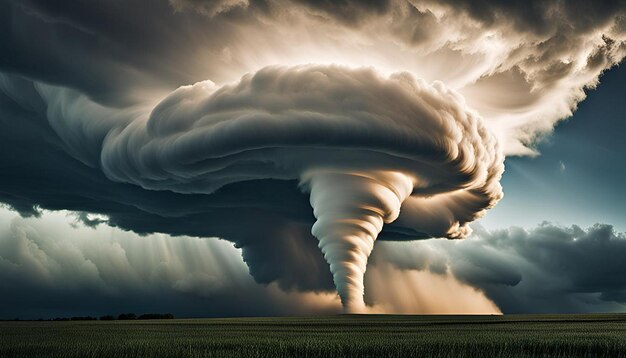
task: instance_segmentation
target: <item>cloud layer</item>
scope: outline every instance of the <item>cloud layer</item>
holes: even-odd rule
[[[577,226],[565,227],[544,223],[532,229],[512,228],[501,230],[487,231],[479,227],[471,237],[463,241],[452,242],[438,241],[422,242],[409,245],[402,243],[382,243],[372,259],[377,261],[379,254],[399,268],[405,270],[427,271],[444,275],[451,275],[470,286],[479,288],[506,313],[563,313],[623,311],[626,305],[626,280],[623,274],[626,269],[623,258],[626,251],[626,236],[622,233],[616,233],[611,225],[598,224],[586,229]]]
[[[183,237],[171,237],[160,234],[141,236],[101,225],[95,229],[86,227],[79,223],[71,225],[74,215],[66,212],[44,213],[41,218],[23,219],[0,207],[0,289],[6,294],[0,295],[0,319],[11,319],[15,317],[35,319],[64,316],[117,314],[123,312],[171,312],[180,317],[333,314],[341,311],[341,304],[336,294],[331,292],[309,293],[282,290],[276,284],[260,285],[251,278],[238,250],[224,240]],[[368,297],[375,302],[372,312],[405,313],[497,313],[498,309],[481,293],[453,278],[445,278],[425,272],[410,274],[412,279],[406,279],[407,274],[391,266],[380,266],[369,271],[369,283],[382,289],[368,291]],[[445,303],[433,295],[420,293],[419,285],[435,286],[439,295],[453,297]],[[410,287],[412,295],[401,294]]]
[[[179,316],[273,315],[328,314],[341,311],[339,299],[332,292],[314,293],[285,292],[276,285],[260,285],[251,278],[238,250],[224,240],[175,237],[158,234],[142,236],[101,225],[95,229],[83,226],[79,221],[73,228],[70,224],[77,217],[64,212],[42,214],[41,218],[22,219],[5,209],[0,209],[0,288],[9,294],[0,295],[0,318],[31,318],[80,315],[99,315],[123,312],[172,311]],[[626,305],[622,258],[626,249],[626,238],[608,225],[599,224],[589,228],[563,227],[545,223],[532,229],[511,228],[504,230],[486,231],[477,226],[469,239],[461,241],[425,241],[417,243],[379,242],[366,271],[366,299],[371,313],[499,313],[607,312],[623,310]]]
[[[207,79],[219,84],[235,81],[243,75],[272,65],[335,64],[354,67],[371,66],[387,74],[406,71],[429,82],[440,80],[466,97],[471,107],[477,109],[496,131],[507,154],[530,154],[535,138],[549,132],[557,121],[567,118],[585,96],[584,88],[595,86],[602,71],[621,61],[626,54],[626,3],[622,0],[596,2],[580,1],[488,1],[347,1],[338,2],[295,0],[212,1],[181,0],[152,2],[149,7],[141,0],[128,1],[123,4],[78,2],[71,7],[40,0],[17,1],[3,0],[1,45],[7,54],[0,64],[3,72],[17,73],[49,83],[73,88],[99,101],[119,105],[147,101],[164,96],[178,87]],[[41,38],[45,46],[29,41],[34,37]]]

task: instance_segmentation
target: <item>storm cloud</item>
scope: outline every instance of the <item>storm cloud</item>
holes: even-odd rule
[[[75,215],[69,212],[44,212],[40,218],[24,219],[0,207],[0,287],[5,294],[0,295],[0,319],[31,319],[69,316],[104,315],[131,311],[139,314],[146,312],[172,312],[178,317],[191,317],[332,314],[341,312],[341,303],[336,294],[331,292],[308,293],[282,289],[275,284],[262,285],[255,282],[241,256],[241,252],[228,242],[214,238],[171,237],[163,234],[140,235],[101,225],[96,230],[81,224],[71,225]],[[372,285],[376,284],[382,290],[369,290],[367,299],[375,301],[372,312],[419,313],[499,313],[497,307],[480,292],[452,278],[447,278],[425,272],[404,273],[394,267],[381,264],[380,271],[378,266],[367,271]],[[420,290],[420,285],[426,285],[439,294],[434,295]],[[411,288],[412,295],[400,294]],[[438,295],[451,297],[442,301]]]
[[[530,229],[516,228],[488,231],[477,225],[471,237],[466,240],[453,242],[437,241],[422,242],[409,245],[402,243],[383,243],[374,254],[373,261],[382,259],[403,270],[427,271],[442,275],[452,275],[461,281],[473,287],[480,288],[504,313],[564,313],[622,311],[626,305],[626,279],[623,274],[626,267],[623,258],[626,253],[626,235],[615,231],[611,225],[599,224],[586,228],[575,226],[565,227],[546,223]]]
[[[341,306],[336,294],[330,292],[308,293],[282,289],[275,284],[261,286],[251,277],[238,249],[229,242],[212,238],[171,237],[161,234],[142,236],[104,226],[95,229],[81,225],[68,225],[76,218],[68,212],[44,212],[41,218],[22,219],[5,209],[0,209],[0,285],[6,294],[0,296],[0,318],[31,318],[82,315],[100,315],[124,312],[171,311],[181,317],[252,315],[330,314],[340,312]],[[464,241],[379,242],[372,255],[365,278],[365,299],[372,312],[419,313],[511,313],[597,312],[622,311],[626,303],[623,293],[626,285],[622,276],[626,239],[623,233],[616,233],[610,225],[598,224],[589,228],[565,227],[546,223],[531,229],[513,228],[489,231],[475,225],[473,235]]]
[[[343,301],[362,306],[363,279],[368,257],[384,223],[398,222],[393,239],[437,236],[455,238],[464,236],[468,231],[467,224],[497,202],[502,195],[499,180],[503,170],[503,159],[495,138],[475,113],[465,107],[462,98],[439,83],[431,86],[406,74],[398,74],[386,79],[369,70],[352,70],[339,67],[308,66],[292,68],[268,68],[245,77],[237,84],[220,88],[206,82],[178,89],[149,111],[140,107],[120,109],[99,105],[74,91],[35,83],[25,90],[5,79],[5,91],[21,107],[40,114],[57,135],[65,152],[87,167],[99,168],[111,182],[125,182],[148,190],[207,196],[230,184],[274,180],[298,190],[292,181],[298,180],[300,189],[309,194],[316,222],[312,230],[328,263]],[[223,220],[219,206],[211,215],[213,220],[225,223],[223,232],[209,224],[203,236],[217,236],[236,242],[243,248],[272,245],[255,236],[263,232],[265,223],[258,224],[259,217],[225,213],[234,217]],[[168,203],[149,209],[162,216],[179,218],[190,215],[185,209],[177,212]],[[298,223],[291,207],[284,207],[285,215],[270,225],[272,230]],[[264,205],[239,201],[241,196],[223,190],[224,200],[231,200],[240,209]],[[238,239],[236,232],[242,223],[248,236],[245,240],[262,240],[255,246]],[[427,214],[400,218],[401,212],[412,213],[417,210]],[[124,201],[137,207],[142,203],[125,196]],[[189,230],[183,217],[180,230]],[[198,207],[211,205],[199,198]],[[310,227],[311,221],[302,220],[301,225]],[[176,233],[163,226],[161,232]]]
[[[42,210],[71,210],[88,226],[105,224],[141,234],[165,233],[172,236],[219,237],[235,243],[256,282],[290,290],[326,292],[336,287],[346,308],[363,309],[364,275],[375,240],[407,241],[430,238],[463,238],[471,233],[469,223],[479,218],[502,197],[500,183],[505,155],[536,155],[533,144],[570,114],[605,70],[620,62],[626,54],[626,5],[621,1],[588,4],[581,2],[488,3],[411,1],[177,1],[75,2],[70,6],[56,2],[0,0],[0,200],[26,217],[40,217]]]
[[[242,259],[240,250],[235,249],[232,244],[222,240],[185,237],[171,237],[160,234],[142,236],[112,228],[101,227],[96,230],[79,225],[70,226],[71,218],[66,212],[46,213],[40,218],[23,219],[9,214],[6,209],[0,209],[0,287],[5,294],[1,298],[0,318],[7,319],[17,317],[34,319],[76,315],[102,315],[133,311],[137,313],[172,311],[179,316],[196,316],[285,315],[340,312],[340,304],[335,295],[310,293],[285,292],[276,285],[265,286],[255,283]]]
[[[534,141],[550,132],[558,121],[568,117],[585,96],[584,89],[596,87],[601,72],[621,61],[626,52],[626,3],[621,0],[596,2],[578,1],[479,1],[291,1],[287,0],[231,1],[163,0],[146,4],[141,0],[133,0],[120,3],[75,1],[71,6],[40,0],[16,1],[2,0],[0,45],[3,53],[0,63],[3,72],[16,73],[51,84],[73,88],[102,103],[121,105],[158,100],[179,87],[208,79],[220,85],[236,81],[244,74],[274,65],[335,64],[357,67],[371,66],[387,74],[406,71],[429,82],[439,80],[466,97],[470,105],[493,125],[507,154],[534,154]]]

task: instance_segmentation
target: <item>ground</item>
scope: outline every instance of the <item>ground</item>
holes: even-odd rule
[[[153,357],[231,357],[235,356],[262,357],[320,356],[325,357],[359,356],[364,357],[409,357],[413,356],[440,357],[517,357],[522,356],[560,357],[583,356],[626,357],[626,314],[595,314],[591,315],[518,315],[496,316],[401,316],[379,315],[344,315],[324,317],[252,318],[112,321],[28,322],[0,322],[0,357]]]

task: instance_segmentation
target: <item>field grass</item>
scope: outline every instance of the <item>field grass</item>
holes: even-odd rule
[[[247,318],[144,321],[40,322],[0,322],[0,357],[234,357],[238,356],[249,357],[342,357],[347,356],[370,357],[525,357],[529,356],[552,357],[626,357],[626,315],[601,314],[595,315],[530,315],[508,316],[394,316],[378,315],[289,318]]]

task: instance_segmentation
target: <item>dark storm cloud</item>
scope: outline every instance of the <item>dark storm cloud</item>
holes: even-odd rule
[[[71,90],[33,83],[15,76],[3,76],[3,90],[6,102],[12,102],[15,118],[8,113],[2,119],[11,122],[30,115],[29,125],[48,133],[50,143],[33,141],[42,148],[29,152],[32,156],[0,157],[13,171],[1,178],[3,201],[29,214],[37,208],[63,209],[108,215],[107,223],[141,233],[164,232],[175,235],[218,236],[237,243],[252,274],[261,283],[277,282],[283,289],[326,290],[332,286],[310,230],[314,220],[310,204],[317,210],[318,231],[334,248],[322,251],[329,257],[335,257],[336,245],[324,213],[340,210],[356,220],[366,208],[380,206],[381,224],[364,215],[362,224],[374,241],[384,221],[390,223],[400,215],[400,205],[409,196],[406,212],[423,214],[404,218],[381,234],[383,239],[413,239],[417,236],[465,236],[467,224],[501,197],[498,181],[502,171],[502,158],[494,138],[483,126],[480,118],[465,109],[462,100],[440,84],[430,86],[402,73],[385,80],[370,70],[353,70],[329,66],[290,68],[268,68],[244,77],[238,84],[219,88],[207,82],[180,88],[158,104],[148,116],[141,109],[104,107]],[[27,145],[29,136],[37,131],[16,126],[3,143],[14,149],[14,140]],[[350,189],[337,192],[327,201],[329,185],[320,185],[328,175],[340,175]],[[370,249],[358,261],[363,272]],[[84,218],[78,217],[91,226],[102,221]],[[26,186],[22,179],[26,173],[31,184]],[[300,191],[311,191],[310,200]],[[36,98],[44,99],[44,109]],[[389,195],[399,196],[390,203]]]
[[[315,294],[284,293],[276,285],[264,286],[255,283],[241,259],[240,254],[231,244],[221,240],[151,235],[142,237],[115,229],[98,230],[77,226],[71,228],[61,214],[48,213],[41,219],[6,219],[7,211],[0,208],[0,289],[4,294],[0,296],[0,319],[7,319],[17,317],[34,319],[42,317],[118,314],[131,311],[139,314],[147,312],[172,312],[179,316],[201,317],[206,316],[272,315],[337,312],[340,306],[333,294],[319,296]]]
[[[245,73],[295,57],[299,58],[298,64],[314,62],[317,55],[327,56],[336,48],[359,44],[353,51],[359,54],[359,65],[374,65],[369,59],[385,55],[375,48],[403,42],[400,53],[385,48],[391,62],[398,59],[402,66],[391,69],[418,71],[435,63],[457,63],[460,74],[445,66],[445,72],[423,73],[429,80],[446,79],[471,84],[463,91],[474,108],[493,116],[515,113],[520,118],[505,142],[506,153],[527,154],[537,136],[550,131],[556,121],[568,116],[584,96],[583,87],[597,84],[597,76],[605,69],[620,61],[626,52],[626,17],[624,1],[530,1],[451,1],[440,2],[418,1],[256,1],[234,0],[210,1],[195,0],[155,1],[146,6],[142,0],[119,2],[98,2],[74,1],[70,7],[64,3],[39,0],[20,1],[2,0],[0,4],[0,70],[20,74],[49,83],[74,88],[98,101],[119,106],[165,95],[179,86],[207,79],[220,83],[233,81]],[[514,88],[516,100],[496,101],[492,99]],[[522,77],[504,88],[498,76],[514,76],[519,73]],[[412,57],[426,56],[425,62],[405,58],[407,46]],[[538,98],[553,98],[549,107]],[[405,67],[413,61],[415,68]],[[331,61],[341,63],[344,58]],[[370,40],[372,48],[365,47]]]
[[[626,52],[623,2],[592,3],[532,2],[526,7],[519,2],[482,4],[385,1],[189,1],[67,2],[0,0],[0,200],[25,216],[39,216],[42,209],[75,211],[85,225],[97,225],[105,220],[110,225],[144,234],[163,232],[176,235],[224,237],[239,246],[254,278],[261,283],[275,282],[284,289],[329,290],[334,283],[310,227],[322,217],[322,208],[358,215],[368,241],[381,231],[382,240],[409,240],[434,236],[456,238],[469,234],[468,223],[478,218],[502,196],[498,182],[502,169],[501,146],[509,154],[531,153],[527,146],[571,111],[584,96],[583,88],[596,85],[600,72],[620,61]],[[340,171],[340,182],[347,183],[337,196],[317,185],[338,174],[307,170],[322,167]],[[346,199],[363,207],[325,206],[318,198]],[[440,82],[430,85],[402,71],[418,73],[429,81],[444,79],[454,91]],[[390,77],[377,74],[376,64],[385,72],[403,72]],[[402,171],[401,180],[380,170]],[[319,236],[334,237],[318,227]],[[441,271],[442,265],[431,265],[433,271]],[[297,66],[318,61],[318,66]],[[84,213],[104,214],[102,219]],[[322,248],[328,257],[339,257]]]
[[[285,1],[263,0],[169,0],[173,7],[179,11],[194,10],[211,17],[222,16],[236,18],[243,13],[248,12],[258,16],[279,17],[286,12],[295,10],[303,10],[311,13],[315,16],[321,17],[350,26],[357,25],[368,18],[387,14],[392,8],[394,0],[341,0],[337,1],[325,0],[289,0]]]
[[[233,41],[231,25],[219,19],[209,22],[201,15],[193,13],[177,14],[166,1],[155,1],[146,6],[144,1],[139,0],[103,2],[75,1],[69,7],[66,2],[37,0],[22,1],[0,0],[0,71],[19,74],[48,83],[76,89],[99,101],[119,106],[146,99],[141,97],[139,90],[149,88],[166,93],[181,85],[192,83],[207,77],[220,78],[216,74],[219,61],[206,63],[207,55],[215,59],[221,49]]]
[[[575,32],[586,32],[605,25],[618,13],[623,12],[626,4],[625,0],[591,1],[580,0],[568,1],[553,0],[543,1],[525,1],[521,0],[501,1],[482,0],[478,1],[466,0],[444,0],[437,3],[446,4],[456,11],[465,13],[489,27],[507,24],[512,24],[517,31],[526,32],[531,32],[542,35],[553,35],[556,30],[566,26]]]
[[[359,23],[362,19],[367,17],[386,14],[392,8],[392,0],[368,0],[364,1],[358,0],[342,0],[338,1],[326,0],[295,0],[294,2],[306,5],[310,9],[321,12],[326,16],[346,23],[350,25]]]
[[[0,167],[4,168],[0,176],[0,196],[2,201],[26,216],[37,215],[39,207],[54,210],[67,209],[108,215],[110,224],[141,233],[168,232],[176,235],[213,236],[229,236],[231,240],[246,248],[243,252],[251,267],[260,267],[251,271],[253,275],[259,275],[260,282],[270,282],[285,277],[285,285],[290,285],[301,281],[309,289],[332,288],[326,268],[321,274],[312,268],[327,266],[316,247],[317,240],[310,235],[310,230],[298,230],[298,225],[311,226],[314,220],[307,197],[298,190],[296,181],[287,182],[264,180],[233,185],[213,195],[189,194],[185,195],[164,191],[147,191],[137,186],[112,182],[106,178],[100,169],[90,167],[67,155],[58,137],[40,114],[23,108],[5,94],[0,94],[0,122],[3,129],[0,133]],[[34,90],[30,82],[13,80],[26,92]],[[305,268],[293,259],[304,257],[315,265]],[[285,236],[276,235],[281,231],[296,230],[301,235]],[[247,244],[256,240],[269,242],[267,246]],[[316,248],[295,254],[299,246]]]
[[[334,294],[302,294],[295,291],[284,292],[275,285],[260,286],[251,279],[238,251],[225,241],[161,235],[140,236],[115,229],[93,228],[66,225],[72,217],[63,218],[63,213],[47,213],[40,219],[7,218],[8,211],[0,209],[0,289],[11,294],[0,295],[0,318],[31,318],[79,315],[99,315],[132,311],[137,313],[171,311],[179,316],[250,315],[324,313],[338,312],[339,303]],[[437,295],[460,295],[457,309],[474,296],[468,294],[472,287],[483,292],[506,313],[583,312],[620,311],[626,306],[623,256],[626,252],[626,237],[613,231],[612,226],[599,224],[586,230],[575,226],[567,228],[544,224],[530,231],[517,228],[489,232],[477,227],[476,234],[466,241],[412,243],[380,243],[366,274],[367,299],[373,306],[390,304],[389,298],[398,295],[395,309],[411,307],[406,313],[441,313]],[[438,280],[449,280],[450,276],[466,283],[467,291],[447,291],[436,285]],[[432,281],[420,281],[419,276],[402,275],[416,271],[431,272]],[[413,289],[423,293],[415,297]],[[391,264],[399,270],[389,269]]]
[[[473,236],[462,242],[431,242],[407,247],[402,244],[385,244],[381,254],[389,261],[403,269],[429,270],[439,274],[443,266],[445,272],[472,286],[480,289],[497,304],[504,313],[596,312],[620,310],[626,306],[626,260],[626,236],[622,233],[616,233],[611,225],[597,224],[587,229],[583,229],[577,226],[565,227],[545,223],[532,229],[513,228],[490,231],[477,227]]]

